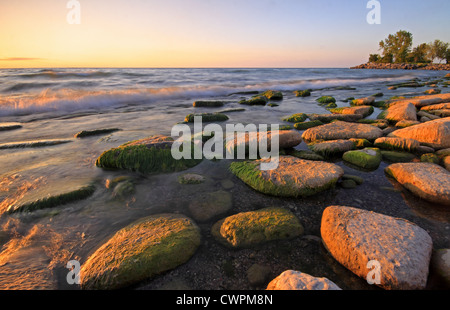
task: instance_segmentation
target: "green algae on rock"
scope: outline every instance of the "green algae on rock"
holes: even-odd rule
[[[304,122],[308,117],[305,113],[298,113],[282,119],[286,122],[299,123]]]
[[[263,96],[269,99],[270,100],[281,100],[283,99],[283,95],[282,92],[278,91],[270,90],[268,90],[260,94],[260,96]]]
[[[370,170],[374,170],[378,168],[382,160],[382,156],[380,150],[376,148],[366,148],[362,150],[349,151],[343,154],[343,160],[361,168]]]
[[[336,103],[336,99],[334,97],[330,96],[322,96],[316,99],[316,101],[321,104],[325,104]]]
[[[97,167],[113,169],[122,169],[140,172],[146,174],[173,172],[185,170],[195,166],[201,162],[201,159],[183,159],[177,160],[173,158],[171,151],[172,145],[174,142],[172,138],[166,136],[158,135],[145,139],[129,142],[107,151],[100,155],[96,162]],[[195,145],[192,145],[192,153],[193,155]]]
[[[79,133],[75,134],[75,138],[82,138],[99,135],[107,134],[115,132],[121,130],[118,128],[108,128],[106,129],[87,130],[86,130],[78,132]]]
[[[234,248],[245,248],[258,245],[266,242],[294,238],[302,235],[304,231],[303,227],[297,217],[291,211],[281,208],[266,208],[260,210],[240,213],[233,215],[221,220],[214,224],[211,230],[212,235],[220,242]]]
[[[316,127],[325,124],[319,120],[313,120],[315,121],[302,122],[296,123],[294,124],[294,128],[301,131],[302,130],[306,130],[310,128]]]
[[[185,122],[190,123],[194,122],[194,118],[197,117],[201,117],[202,122],[211,122],[222,121],[226,121],[230,118],[226,115],[221,113],[201,113],[197,114],[188,114],[185,119]]]
[[[177,267],[190,259],[197,249],[201,241],[200,229],[192,220],[182,215],[172,214],[158,214],[141,219],[117,232],[112,238],[95,251],[83,265],[80,274],[82,288],[90,290],[108,290],[124,288],[150,278]]]
[[[338,180],[344,173],[343,169],[335,164],[319,161],[313,161],[296,158],[292,156],[279,156],[279,164],[276,169],[265,171],[260,171],[260,164],[270,162],[266,159],[253,161],[233,162],[230,166],[231,172],[252,188],[260,192],[268,195],[284,197],[304,197],[311,196],[334,187]]]
[[[239,101],[239,104],[248,105],[265,105],[267,104],[269,100],[267,97],[263,96],[255,96],[251,98],[247,100],[248,99],[246,99]]]
[[[220,107],[224,106],[224,102],[222,101],[196,101],[193,103],[193,107]]]
[[[302,90],[294,91],[294,93],[296,96],[297,97],[307,97],[311,96],[311,92],[308,88],[308,90]]]

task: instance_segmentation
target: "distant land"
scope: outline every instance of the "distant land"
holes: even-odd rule
[[[392,69],[415,70],[424,70],[445,71],[450,71],[450,64],[442,64],[420,63],[416,64],[406,63],[378,63],[371,62],[363,64],[349,68],[351,69]]]

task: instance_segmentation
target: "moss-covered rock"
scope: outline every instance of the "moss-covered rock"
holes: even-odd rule
[[[380,150],[376,148],[366,148],[362,150],[349,151],[343,154],[343,160],[361,168],[370,170],[374,170],[378,168],[382,160],[382,156]]]
[[[284,120],[283,121],[287,122],[298,123],[303,122],[309,117],[304,113],[298,113],[282,119]]]
[[[363,116],[361,117],[366,117],[370,115],[374,112],[374,108],[371,106],[357,106],[355,107],[346,107],[330,109],[329,111],[334,114],[358,114]]]
[[[319,103],[322,104],[336,103],[336,99],[334,97],[330,96],[322,96],[315,100]]]
[[[224,102],[222,101],[196,101],[193,103],[193,107],[220,107],[224,106]]]
[[[262,193],[275,196],[288,197],[303,197],[310,196],[334,187],[338,180],[344,173],[342,168],[334,164],[324,162],[304,160],[289,156],[279,156],[279,164],[276,169],[265,171],[260,170],[261,163],[269,163],[268,159],[253,161],[235,162],[230,165],[231,172],[252,188]]]
[[[205,182],[205,177],[201,175],[193,173],[186,173],[188,174],[184,174],[178,177],[178,180],[180,184],[200,184]]]
[[[239,104],[248,105],[265,105],[267,104],[269,100],[267,97],[263,96],[256,96],[249,99],[246,99],[239,101]]]
[[[172,269],[188,261],[197,249],[201,241],[200,231],[196,224],[185,216],[173,214],[160,214],[144,218],[120,230],[108,241],[93,253],[83,265],[80,273],[82,289],[92,289],[107,290],[124,288]]]
[[[366,139],[356,139],[352,138],[348,140],[352,141],[354,143],[356,148],[362,148],[371,147],[374,145],[371,142]]]
[[[63,205],[85,199],[93,195],[96,189],[95,185],[91,184],[65,193],[54,195],[33,201],[15,205],[15,204],[9,206],[7,210],[8,214],[18,213],[31,212],[42,209],[54,208]]]
[[[311,91],[309,90],[297,90],[299,91],[294,91],[294,93],[296,96],[297,97],[307,97],[311,96]]]
[[[417,141],[413,139],[404,138],[398,137],[382,137],[375,140],[374,145],[375,147],[387,150],[408,151],[408,152],[416,150],[420,145],[421,144]]]
[[[75,134],[75,138],[83,138],[92,136],[101,135],[112,133],[118,131],[120,131],[120,129],[116,128],[108,128],[106,129],[87,130],[86,130],[78,132],[79,133]]]
[[[135,186],[134,182],[130,180],[126,180],[117,184],[114,188],[112,194],[114,198],[123,200],[127,198],[132,195],[135,191]]]
[[[281,100],[283,99],[283,95],[282,92],[278,91],[270,90],[268,90],[259,95],[266,97],[270,100]]]
[[[440,162],[440,157],[437,155],[433,153],[429,153],[421,155],[420,161],[422,162],[426,162],[430,163],[439,164]]]
[[[177,160],[173,158],[171,150],[174,140],[170,137],[158,135],[145,139],[129,142],[118,147],[105,152],[97,159],[96,164],[98,167],[112,169],[122,169],[140,172],[146,174],[162,173],[180,171],[190,168],[200,163],[202,159],[183,159]],[[192,158],[194,158],[193,154],[195,145],[192,145]]]
[[[372,96],[368,96],[370,97],[366,97],[352,100],[350,103],[353,106],[370,105],[371,105],[375,102],[376,98]]]
[[[302,130],[306,130],[310,128],[316,127],[325,124],[319,120],[313,120],[315,121],[301,122],[294,124],[294,128],[301,131]]]
[[[286,154],[292,156],[302,159],[308,160],[321,161],[325,160],[324,157],[312,151],[308,150],[297,150],[291,149],[293,150],[286,150]]]
[[[384,151],[382,150],[381,152],[383,160],[394,163],[398,163],[409,162],[415,159],[416,157],[415,155],[407,152],[393,151]]]
[[[214,224],[211,231],[213,236],[220,242],[228,246],[235,248],[245,248],[255,246],[266,242],[278,240],[294,238],[302,235],[304,230],[298,218],[288,210],[281,208],[267,208],[255,211],[239,213],[221,220]]]
[[[202,122],[217,122],[226,121],[230,118],[226,115],[221,113],[202,113],[198,114],[190,114],[186,116],[185,121],[185,122],[190,123],[194,122],[194,118],[197,117],[201,117]]]

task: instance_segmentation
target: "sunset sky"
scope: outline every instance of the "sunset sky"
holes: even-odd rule
[[[368,0],[176,0],[79,0],[81,7],[81,25],[70,25],[65,18],[70,10],[66,8],[68,0],[0,0],[0,68],[37,67],[346,67],[366,62],[369,54],[377,52],[379,41],[401,29],[409,31],[414,34],[414,45],[439,39],[450,43],[450,0],[420,0],[381,0],[381,25],[369,25],[366,21]]]

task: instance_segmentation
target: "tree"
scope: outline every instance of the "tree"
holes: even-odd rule
[[[391,34],[383,41],[379,43],[380,50],[382,50],[383,58],[388,59],[392,56],[393,62],[398,63],[403,63],[407,61],[408,54],[411,50],[413,38],[413,35],[409,32],[403,30],[399,30],[395,35]]]
[[[407,61],[413,63],[426,63],[430,61],[427,59],[427,55],[429,50],[429,45],[425,43],[423,43],[412,49],[414,50],[410,53],[409,53]]]
[[[442,60],[446,60],[446,53],[449,46],[449,43],[445,43],[439,40],[435,40],[435,41],[429,44],[428,56],[433,63],[435,59],[438,59],[440,64]]]
[[[379,54],[370,54],[369,59],[369,63],[374,63],[379,62],[381,57],[380,56]]]
[[[449,64],[450,64],[450,48],[448,48],[446,52],[446,57],[445,55],[446,63]]]

